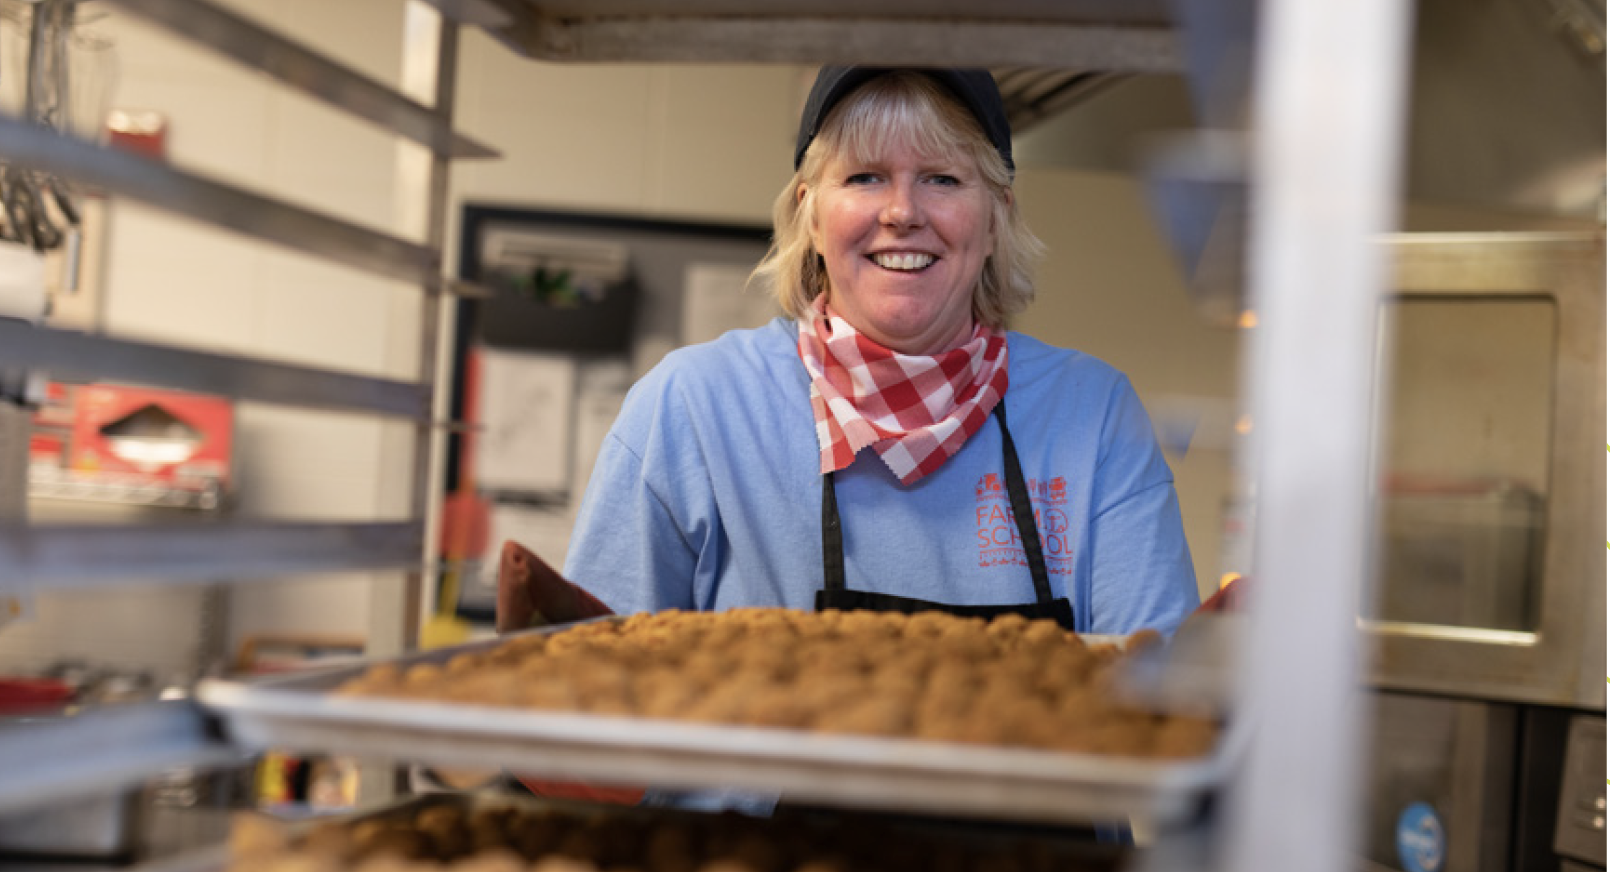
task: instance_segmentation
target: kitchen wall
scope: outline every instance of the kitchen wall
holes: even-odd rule
[[[528,62],[475,32],[464,33],[458,91],[460,131],[504,151],[502,161],[456,164],[452,200],[675,218],[766,223],[772,198],[789,177],[788,154],[809,71],[795,66],[561,66]],[[100,307],[105,328],[117,334],[395,377],[414,375],[413,289],[276,250],[118,201],[110,209]],[[1227,408],[1234,390],[1235,336],[1198,323],[1132,177],[1026,165],[1017,184],[1024,210],[1052,251],[1040,276],[1041,298],[1019,325],[1028,332],[1099,355],[1127,371],[1154,414],[1172,421],[1203,399]],[[174,163],[386,230],[408,220],[398,193],[399,149],[391,138],[98,3],[90,3],[94,29],[113,44],[111,106],[160,110],[169,120],[169,152]],[[262,517],[351,518],[399,515],[403,512],[394,440],[374,421],[243,404],[240,410],[240,513]],[[227,619],[231,650],[250,634],[272,631],[364,633],[373,603],[395,597],[399,579],[389,575],[265,582],[232,588]],[[397,81],[402,62],[404,6],[392,0],[234,0],[227,4],[387,81]],[[1185,453],[1171,452],[1200,583],[1209,590],[1218,576],[1219,516],[1229,472],[1223,436],[1208,426]],[[144,635],[181,620],[171,609],[154,609],[131,618]],[[0,647],[17,633],[0,630]],[[448,238],[456,239],[456,205]]]

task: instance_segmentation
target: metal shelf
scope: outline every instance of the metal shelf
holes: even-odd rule
[[[440,293],[485,293],[443,276],[447,159],[496,156],[494,151],[451,130],[458,28],[451,19],[429,32],[409,29],[401,87],[391,87],[207,0],[115,0],[125,10],[290,87],[429,149],[428,159],[400,167],[398,184],[424,201],[417,242],[124,151],[97,146],[10,115],[0,114],[0,165],[46,173],[86,189],[136,202],[418,288],[420,361],[415,380],[402,381],[46,328],[0,318],[0,376],[43,370],[56,377],[160,386],[293,406],[379,416],[411,423],[413,467],[389,473],[411,483],[406,520],[360,519],[343,523],[194,519],[169,524],[31,525],[0,512],[0,592],[65,591],[139,584],[230,583],[309,573],[404,569],[396,589],[404,603],[371,619],[370,643],[383,650],[412,639],[422,573],[430,554],[431,481],[435,361],[441,338]],[[239,764],[243,755],[196,706],[186,702],[111,707],[65,716],[0,722],[0,812],[48,806],[54,800],[123,788],[175,767],[207,768]],[[96,497],[170,504],[189,495],[154,493],[47,475],[38,485],[77,496],[88,486]],[[19,439],[0,440],[0,476],[27,465],[26,410],[0,400],[0,423],[22,422]],[[483,0],[440,0],[443,7],[492,25],[508,18]]]
[[[246,66],[259,70],[292,87],[425,146],[441,156],[460,159],[497,157],[499,152],[455,133],[443,115],[402,95],[391,88],[230,11],[205,0],[114,0],[119,6],[174,33],[200,43]]]
[[[61,525],[0,528],[0,588],[48,580],[53,590],[151,582],[154,578],[172,582],[248,580],[306,573],[406,568],[418,569],[423,551],[424,524],[418,521],[332,524],[244,521],[210,523],[122,525]]]
[[[0,318],[0,366],[39,368],[58,378],[89,381],[100,380],[227,395],[243,399],[329,410],[368,412],[423,421],[429,417],[429,391],[424,385],[348,374],[236,356],[188,350],[42,327]]]
[[[0,722],[0,770],[7,774],[0,782],[0,813],[23,810],[89,793],[101,793],[143,780],[173,767],[213,767],[241,762],[242,754],[222,741],[203,713],[188,701],[109,706],[77,714]]]
[[[550,61],[865,63],[984,67],[1006,65],[1054,66],[1120,72],[1174,72],[1183,68],[1170,13],[1163,2],[1116,3],[1109,0],[1006,0],[986,5],[934,0],[930,2],[783,2],[760,4],[720,0],[680,3],[670,10],[665,4],[626,0],[584,3],[573,0],[493,0],[511,17],[508,25],[483,27],[519,54]]]
[[[438,250],[197,175],[134,154],[92,144],[7,115],[0,115],[0,159],[8,164],[49,173],[175,213],[387,277],[410,281],[435,289],[443,287]]]

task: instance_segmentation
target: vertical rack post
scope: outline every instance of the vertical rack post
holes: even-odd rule
[[[27,499],[29,444],[32,420],[29,408],[0,392],[0,523],[21,523],[27,516]]]
[[[1387,252],[1377,238],[1394,223],[1403,130],[1402,118],[1413,4],[1389,0],[1337,4],[1275,0],[1262,3],[1255,76],[1250,283],[1259,318],[1246,375],[1253,419],[1251,472],[1258,506],[1250,628],[1243,654],[1241,714],[1256,732],[1230,791],[1223,869],[1335,872],[1353,868],[1359,820],[1361,733],[1365,720],[1356,607],[1367,559],[1371,389],[1378,301],[1387,277]]]
[[[435,423],[447,418],[446,393],[439,388],[443,381],[446,294],[441,261],[447,233],[449,158],[410,143],[398,142],[399,231],[422,236],[422,245],[437,255],[436,277],[421,287],[416,335],[417,377],[428,393],[429,419],[407,428],[397,427],[385,445],[387,451],[410,460],[397,465],[411,470],[405,498],[408,516],[424,521],[422,569],[407,572],[401,596],[392,595],[384,585],[372,598],[368,652],[374,656],[395,656],[417,643],[430,589],[425,574],[437,564],[441,502],[438,488],[445,447]],[[400,91],[430,107],[448,125],[454,113],[459,24],[423,3],[412,0],[405,7],[403,68]]]

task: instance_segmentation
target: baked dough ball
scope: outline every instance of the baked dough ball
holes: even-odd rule
[[[1185,757],[1208,753],[1219,728],[1209,719],[1168,717],[1129,709],[1112,690],[1114,668],[1124,655],[1111,643],[1090,644],[1051,621],[1007,615],[990,620],[929,611],[912,615],[859,611],[804,612],[777,608],[741,608],[719,613],[671,611],[583,623],[555,632],[517,635],[487,649],[457,653],[441,664],[378,665],[337,690],[344,695],[387,696],[611,716],[643,717],[1135,756]],[[1125,648],[1163,644],[1159,634],[1144,630],[1126,640]]]

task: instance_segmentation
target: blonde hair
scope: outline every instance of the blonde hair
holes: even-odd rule
[[[815,216],[815,190],[832,156],[848,153],[861,160],[875,160],[887,143],[905,141],[923,156],[966,156],[977,166],[991,196],[995,244],[972,295],[973,318],[990,327],[1005,327],[1008,317],[1023,310],[1033,298],[1033,269],[1045,249],[1023,218],[1011,193],[1012,173],[973,115],[936,80],[917,71],[899,71],[878,77],[855,90],[830,111],[796,171],[773,205],[774,238],[768,253],[752,273],[749,282],[769,288],[783,311],[797,320],[806,317],[812,301],[827,289],[827,276],[809,235]]]

